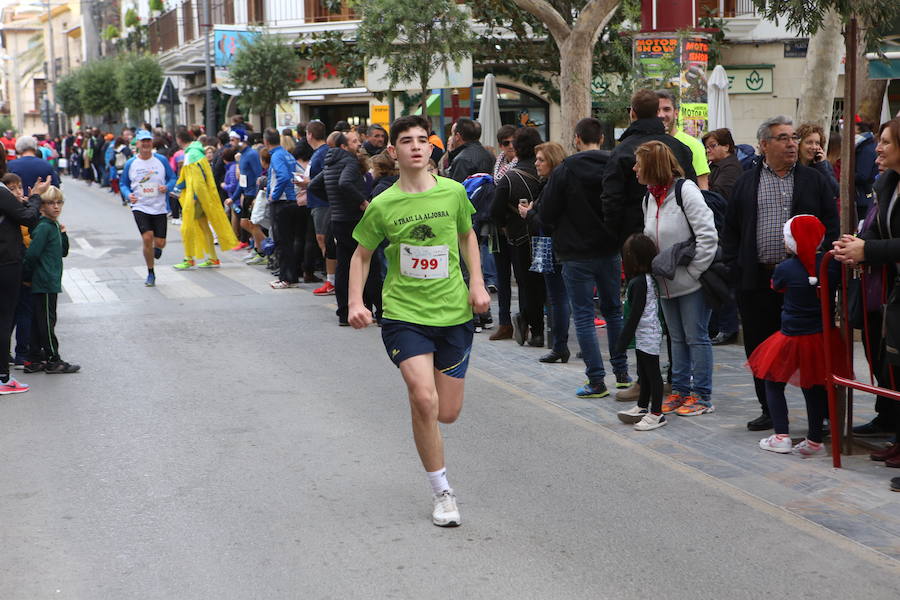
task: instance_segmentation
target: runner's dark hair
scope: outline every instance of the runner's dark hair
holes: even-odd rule
[[[425,130],[427,136],[431,129],[430,121],[419,115],[409,115],[397,118],[390,126],[390,144],[395,145],[400,134],[414,127],[419,127]]]
[[[272,146],[277,146],[281,145],[281,136],[277,129],[270,128],[266,128],[264,135],[264,139],[266,143]]]

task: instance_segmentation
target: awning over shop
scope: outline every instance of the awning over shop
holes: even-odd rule
[[[436,117],[440,116],[440,106],[441,92],[430,94],[426,104],[427,108],[427,115]],[[417,115],[421,114],[421,107],[419,106],[413,114]]]
[[[867,54],[869,79],[887,80],[896,79],[900,79],[900,51],[884,52],[884,58],[880,58],[877,54],[873,53]]]

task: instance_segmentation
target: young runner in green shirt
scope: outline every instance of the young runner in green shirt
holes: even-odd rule
[[[389,267],[383,290],[382,336],[388,355],[399,369],[408,389],[415,443],[433,490],[433,524],[448,527],[460,525],[460,517],[453,490],[447,481],[442,438],[438,423],[452,423],[459,417],[464,395],[464,382],[473,336],[473,314],[486,312],[491,300],[483,281],[477,239],[470,220],[474,210],[459,182],[430,175],[427,170],[433,146],[428,142],[430,123],[419,115],[397,118],[390,128],[390,144],[387,150],[399,163],[400,180],[370,202],[353,234],[359,245],[350,262],[348,322],[357,330],[372,323],[372,313],[364,307],[362,294],[372,254],[382,240],[390,242],[386,251]],[[459,260],[461,253],[469,273],[469,288],[464,282]]]

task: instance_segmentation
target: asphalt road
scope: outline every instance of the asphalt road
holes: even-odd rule
[[[77,253],[66,261],[68,294],[61,300],[58,331],[63,358],[83,365],[79,374],[21,376],[33,390],[0,399],[0,599],[35,599],[462,598],[757,599],[763,597],[897,599],[900,563],[581,419],[478,369],[480,338],[476,342],[462,417],[445,429],[448,475],[458,494],[463,526],[441,530],[430,523],[430,489],[413,447],[405,395],[398,371],[386,359],[377,328],[360,332],[337,327],[331,299],[316,298],[307,289],[270,291],[266,272],[230,261],[218,272],[175,273],[169,266],[181,259],[175,231],[158,270],[159,287],[144,289],[137,233],[130,215],[110,194],[67,180],[63,216]]]

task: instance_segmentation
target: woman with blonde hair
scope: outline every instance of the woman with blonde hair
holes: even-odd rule
[[[554,259],[554,272],[543,274],[548,301],[553,343],[550,352],[540,357],[539,361],[544,363],[567,362],[570,356],[568,345],[568,332],[571,312],[569,299],[562,276],[562,265]],[[535,147],[535,168],[542,183],[546,183],[554,170],[567,156],[563,146],[555,142],[546,142]],[[540,222],[538,215],[543,196],[541,193],[534,203],[519,206],[520,215],[527,220],[530,231],[535,235],[550,236],[552,229]]]
[[[665,276],[655,275],[661,305],[671,340],[672,392],[663,404],[663,414],[673,413],[682,416],[694,416],[715,411],[711,399],[712,373],[712,349],[708,333],[708,325],[711,311],[704,298],[699,278],[713,262],[718,244],[713,212],[707,205],[699,188],[691,181],[684,178],[684,172],[669,147],[658,141],[650,141],[638,147],[635,154],[636,162],[634,169],[639,183],[647,186],[647,194],[643,202],[644,220],[644,234],[654,241],[661,255],[680,247],[694,253],[685,266],[675,261],[674,272]]]

